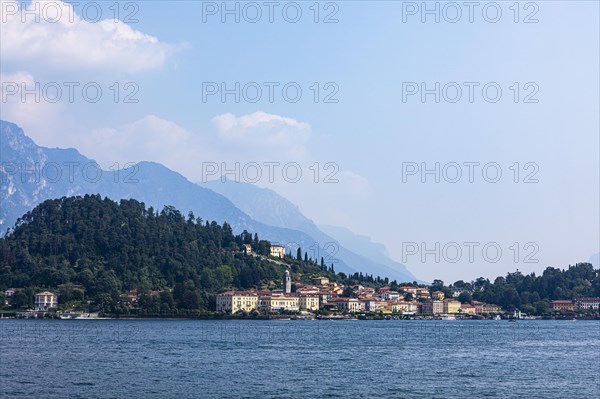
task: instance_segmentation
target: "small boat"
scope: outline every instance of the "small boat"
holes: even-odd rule
[[[81,315],[77,313],[63,313],[59,315],[59,317],[60,319],[65,320],[75,319],[79,317]]]

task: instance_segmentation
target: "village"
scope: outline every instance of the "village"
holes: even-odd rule
[[[344,315],[348,317],[371,314],[386,317],[452,319],[480,319],[491,318],[498,319],[506,317],[510,319],[533,318],[517,311],[510,315],[497,305],[474,301],[462,303],[458,299],[461,292],[456,291],[451,298],[446,298],[442,291],[430,291],[429,287],[401,286],[396,290],[392,290],[388,285],[376,290],[359,284],[348,287],[330,281],[325,277],[314,277],[310,286],[299,283],[292,284],[289,271],[285,271],[281,290],[265,291],[227,291],[217,295],[216,311],[228,314],[249,314],[253,313],[276,314],[297,314],[307,317],[315,316],[319,318],[336,318]],[[558,314],[583,310],[598,310],[600,306],[600,298],[578,298],[573,300],[557,300],[551,302],[552,311]]]
[[[281,289],[267,290],[247,290],[241,291],[229,290],[216,294],[213,316],[252,318],[257,317],[305,319],[374,318],[401,319],[510,319],[539,319],[544,317],[528,315],[517,309],[510,312],[495,304],[472,300],[473,292],[458,289],[444,292],[428,285],[412,283],[374,288],[361,284],[345,285],[322,275],[307,276],[302,281],[293,281],[286,261],[285,247],[271,244],[268,259],[285,269],[281,283]],[[16,318],[52,318],[71,319],[110,318],[115,317],[81,309],[59,307],[59,293],[49,290],[33,293],[33,307],[14,313]],[[555,318],[575,317],[589,311],[600,311],[600,297],[550,301],[548,317]],[[163,293],[171,293],[156,290],[142,291],[131,289],[121,294],[121,301],[135,306],[142,296],[157,298]],[[15,301],[16,295],[22,293],[22,289],[8,288],[3,293],[4,300],[0,305],[10,306],[22,301]],[[242,251],[245,255],[268,258],[253,252],[250,245],[244,243]],[[79,290],[83,287],[73,286]]]

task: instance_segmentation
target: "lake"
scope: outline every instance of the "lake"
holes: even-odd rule
[[[3,319],[0,323],[0,398],[316,398],[588,398],[600,398],[600,321],[434,321],[244,321],[142,320],[25,320]]]

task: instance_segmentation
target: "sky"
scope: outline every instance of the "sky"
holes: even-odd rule
[[[391,256],[424,280],[441,279],[448,282],[501,275],[517,270],[538,273],[548,266],[565,268],[600,251],[599,3],[594,1],[478,2],[471,7],[462,2],[345,1],[249,2],[155,1],[130,2],[1,2],[0,44],[1,118],[19,124],[38,144],[51,147],[74,147],[106,168],[144,160],[162,163],[193,181],[213,180],[225,172],[227,177],[273,189],[294,203],[317,224],[341,226],[385,244]]]

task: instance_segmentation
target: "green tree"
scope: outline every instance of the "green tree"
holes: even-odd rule
[[[465,291],[461,292],[458,298],[459,301],[463,304],[471,303],[473,299],[471,294],[469,292]]]

